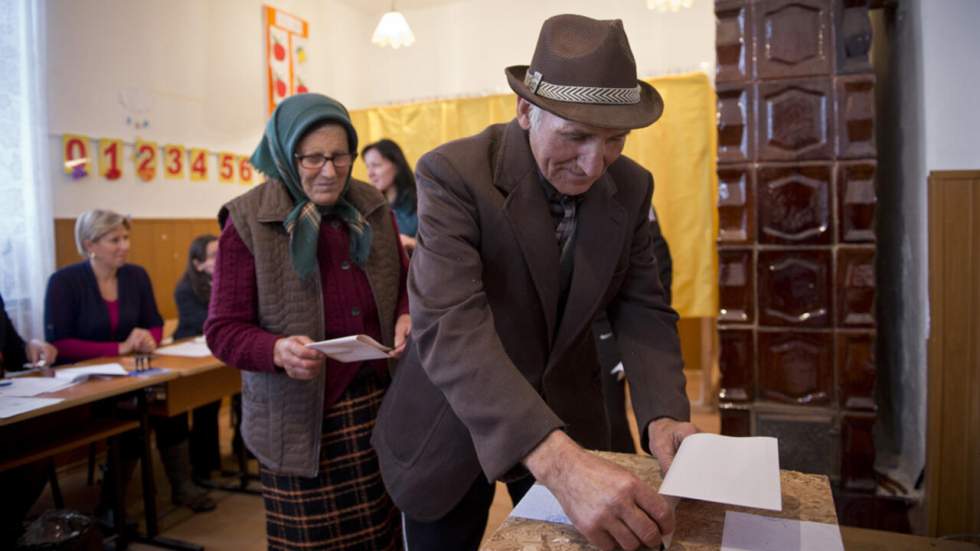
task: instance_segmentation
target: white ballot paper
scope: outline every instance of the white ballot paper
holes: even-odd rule
[[[844,551],[842,542],[839,527],[835,525],[790,519],[775,518],[731,511],[726,511],[722,540],[721,551]]]
[[[49,377],[21,377],[14,379],[4,379],[10,383],[0,387],[0,397],[10,396],[25,397],[29,397],[44,393],[54,392],[73,385],[73,382],[68,380]]]
[[[511,512],[509,516],[573,526],[571,521],[564,512],[560,504],[552,493],[545,486],[535,483],[519,502]],[[669,548],[673,534],[663,537],[663,548]],[[676,502],[668,498],[668,502],[673,510],[676,506]]]
[[[705,433],[699,433],[684,439],[660,488],[660,494],[777,511],[782,510],[777,439],[770,437],[731,437]]]
[[[155,354],[188,357],[207,357],[212,354],[206,343],[194,340],[159,348],[155,350]]]
[[[43,398],[4,396],[0,398],[0,418],[12,417],[23,413],[48,406],[63,401],[59,398]]]
[[[307,344],[306,347],[315,349],[340,362],[345,363],[377,359],[386,359],[391,348],[383,345],[367,335],[353,335],[344,337]]]
[[[93,377],[108,376],[126,376],[130,374],[121,364],[115,363],[102,364],[78,367],[64,368],[57,368],[54,370],[55,378],[75,382],[81,382]]]

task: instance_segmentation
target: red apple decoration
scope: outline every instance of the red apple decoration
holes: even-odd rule
[[[277,95],[281,97],[285,97],[287,89],[285,82],[281,78],[277,77],[275,85],[276,89]]]
[[[280,44],[278,40],[274,39],[274,43],[273,52],[275,59],[282,62],[285,58],[285,48]]]

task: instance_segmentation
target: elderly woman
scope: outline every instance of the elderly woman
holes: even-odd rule
[[[414,249],[418,225],[416,184],[413,173],[399,145],[390,139],[382,139],[363,148],[362,155],[367,169],[370,183],[383,193],[396,217],[400,235],[400,240],[410,254]]]
[[[400,355],[410,328],[406,288],[407,262],[386,199],[371,186],[349,178],[358,140],[346,109],[334,100],[316,93],[289,97],[278,105],[250,162],[269,180],[224,206],[219,216],[223,226],[205,335],[213,354],[242,371],[243,433],[246,444],[260,462],[269,548],[400,549],[400,518],[383,486],[370,436],[381,400],[389,381],[387,359],[346,364],[333,361],[305,344],[326,339],[364,333],[393,348],[392,357]]]
[[[95,209],[84,213],[76,219],[75,232],[76,247],[85,260],[58,270],[49,279],[45,301],[45,326],[47,339],[57,348],[59,361],[80,361],[99,357],[153,352],[161,339],[163,322],[156,305],[149,276],[141,266],[127,263],[130,246],[130,220],[112,211]],[[167,419],[153,419],[158,449],[171,486],[173,503],[185,505],[197,512],[215,509],[215,502],[191,481],[188,442],[188,422],[186,414]],[[129,477],[138,455],[138,442],[129,435],[123,444],[124,477]]]

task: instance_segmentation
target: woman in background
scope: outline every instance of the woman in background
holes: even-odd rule
[[[416,184],[413,172],[398,144],[389,139],[382,139],[363,148],[362,153],[367,170],[370,183],[384,195],[395,215],[402,244],[409,254],[414,250],[418,225]]]
[[[86,260],[58,270],[49,279],[45,300],[45,327],[47,340],[57,348],[59,361],[72,362],[107,356],[119,356],[135,353],[149,353],[156,349],[162,336],[163,322],[156,305],[149,276],[141,266],[127,263],[130,246],[130,220],[112,211],[95,209],[81,214],[75,223],[75,240],[78,251]],[[191,480],[187,438],[188,426],[186,414],[167,419],[154,417],[153,422],[158,449],[172,489],[172,501],[178,505],[185,505],[197,512],[215,509],[215,503]],[[123,440],[123,479],[127,481],[138,458],[139,442],[134,432]],[[109,491],[104,483],[103,492]]]
[[[175,340],[199,336],[203,334],[203,328],[207,315],[211,292],[212,277],[218,249],[217,236],[206,234],[195,238],[190,245],[186,269],[175,290],[174,296],[178,311],[178,326],[173,336]],[[218,422],[221,401],[219,400],[193,409],[190,436],[190,459],[194,480],[210,480],[211,471],[221,469]],[[238,396],[233,397],[233,403]]]

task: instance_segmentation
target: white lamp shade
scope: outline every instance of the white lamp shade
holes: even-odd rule
[[[389,11],[383,15],[374,32],[372,38],[372,42],[380,47],[390,46],[395,49],[405,46],[409,46],[416,40],[405,18],[400,12],[394,11]]]
[[[683,8],[690,8],[693,4],[693,0],[647,0],[646,2],[648,9],[663,12],[676,12]]]

